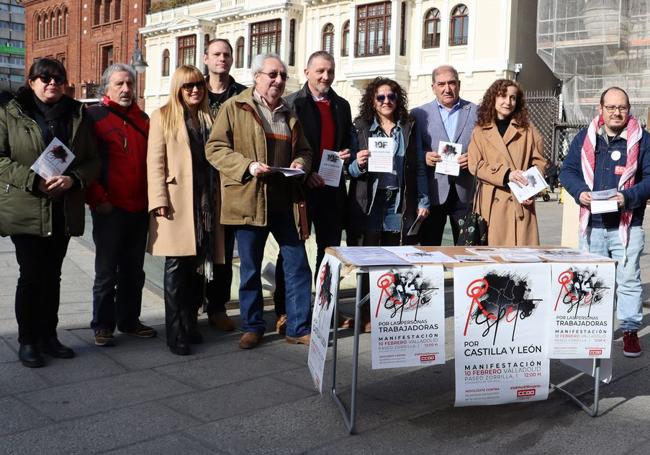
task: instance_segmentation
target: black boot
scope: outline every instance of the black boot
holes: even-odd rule
[[[20,344],[19,351],[19,358],[24,367],[34,368],[43,367],[45,364],[44,360],[38,348],[35,344]]]
[[[72,349],[61,344],[57,337],[53,336],[41,342],[41,351],[51,356],[56,358],[67,359],[73,358],[75,355]]]

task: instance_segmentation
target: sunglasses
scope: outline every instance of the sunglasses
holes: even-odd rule
[[[285,72],[278,72],[274,71],[269,73],[263,72],[260,71],[260,73],[267,75],[270,79],[275,80],[278,76],[279,75],[284,82],[288,79],[288,74]]]
[[[38,75],[35,79],[39,79],[43,84],[47,84],[54,80],[55,85],[60,85],[66,82],[66,78],[64,76],[60,75],[51,75],[47,73],[43,73],[45,74]]]
[[[382,95],[384,94],[378,95],[376,97],[376,101],[380,103],[384,103],[386,99],[391,102],[395,102],[397,98],[397,97],[394,93],[390,93],[387,95]]]
[[[181,86],[182,89],[188,92],[190,92],[194,90],[194,88],[200,89],[204,89],[205,85],[205,81],[198,81],[196,82],[190,82],[186,83]]]

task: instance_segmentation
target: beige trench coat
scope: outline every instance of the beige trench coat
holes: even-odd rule
[[[478,191],[474,210],[488,222],[488,245],[493,246],[512,246],[539,245],[539,235],[534,203],[529,206],[522,206],[511,193],[508,187],[504,185],[504,178],[508,170],[526,170],[533,166],[537,167],[543,176],[547,163],[542,154],[542,139],[538,131],[532,124],[525,129],[512,120],[505,134],[501,137],[494,122],[488,126],[476,126],[472,134],[471,142],[468,148],[468,164],[470,172],[477,176]]]
[[[175,138],[166,139],[163,132],[160,111],[156,109],[151,116],[147,158],[148,198],[150,212],[159,207],[169,207],[169,218],[157,217],[150,213],[148,252],[157,256],[192,256],[197,254],[193,200],[193,176],[191,152],[188,133],[183,123]],[[224,263],[223,227],[217,222],[219,217],[215,216],[215,263]],[[215,214],[219,213],[219,206],[214,208]],[[220,195],[217,193],[216,202],[220,202]],[[218,192],[219,184],[218,180],[215,185]]]

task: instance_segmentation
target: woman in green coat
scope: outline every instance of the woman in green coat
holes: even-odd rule
[[[67,78],[65,68],[58,60],[43,58],[32,64],[25,86],[20,89],[15,98],[0,110],[0,235],[11,235],[20,271],[16,289],[15,308],[18,325],[19,357],[25,367],[39,367],[44,365],[43,353],[59,358],[72,358],[75,352],[58,342],[57,331],[61,268],[71,235],[82,235],[84,224],[84,188],[97,174],[99,165],[88,119],[81,104],[64,94]],[[55,137],[72,151],[74,159],[61,148],[54,161],[69,161],[65,171],[43,178],[30,168]]]

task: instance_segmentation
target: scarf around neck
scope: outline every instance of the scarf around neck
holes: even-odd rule
[[[626,146],[627,158],[625,168],[617,186],[618,191],[629,189],[634,185],[640,147],[639,143],[642,136],[642,130],[636,118],[630,115],[625,129],[627,133]],[[593,191],[595,162],[595,152],[598,133],[604,122],[601,116],[597,116],[590,124],[581,149],[581,166],[585,182],[591,191]],[[624,247],[627,247],[630,226],[633,212],[629,210],[622,209],[620,214],[619,229],[619,237]],[[579,224],[581,236],[585,234],[591,214],[590,207],[580,206]]]

